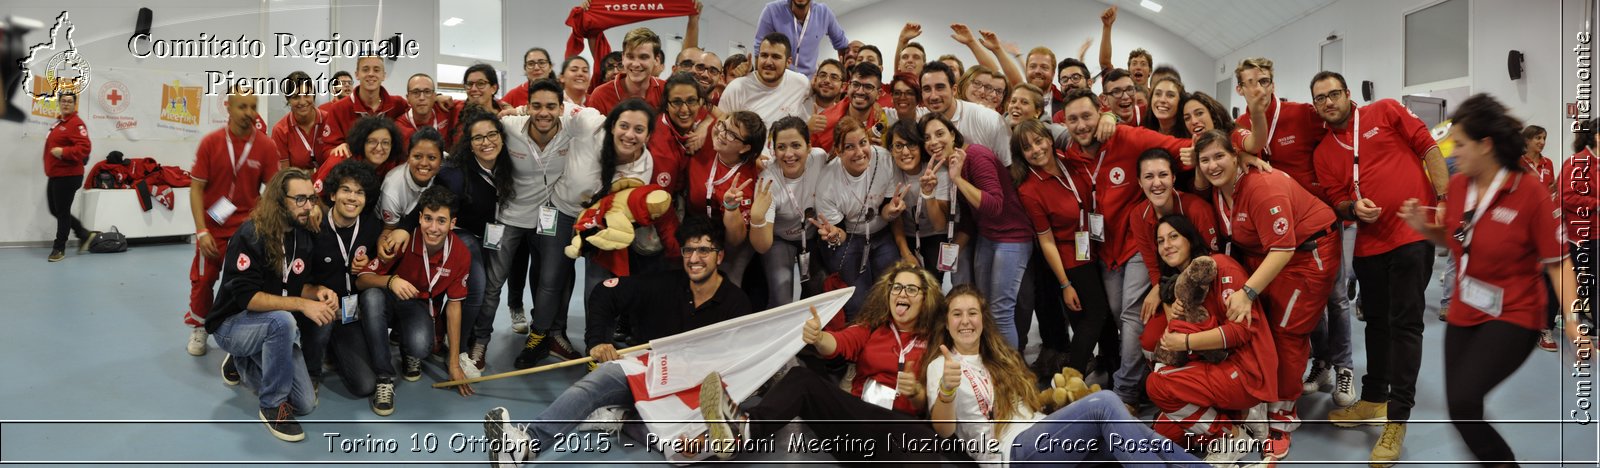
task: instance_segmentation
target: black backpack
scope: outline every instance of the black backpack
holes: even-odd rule
[[[89,251],[93,253],[112,253],[123,252],[127,250],[128,244],[127,238],[114,226],[108,231],[99,233],[89,247]]]

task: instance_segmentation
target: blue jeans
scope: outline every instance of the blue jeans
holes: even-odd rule
[[[768,307],[776,307],[796,301],[794,288],[797,281],[796,270],[798,263],[797,257],[801,251],[801,243],[775,238],[767,253],[762,254],[764,271],[768,284]],[[826,261],[816,239],[809,239],[805,247],[811,250],[809,280],[800,283],[800,297],[810,297],[822,293],[822,283],[826,275],[823,265]]]
[[[842,281],[856,288],[844,308],[847,320],[854,320],[865,302],[875,281],[900,259],[898,249],[893,242],[892,234],[887,228],[872,236],[870,252],[867,252],[867,240],[865,235],[850,234],[845,242],[833,251],[828,266],[838,272]],[[864,254],[870,254],[871,257],[864,270],[861,268]]]
[[[503,289],[511,272],[519,244],[529,246],[527,250],[538,270],[538,283],[533,292],[534,303],[531,329],[542,332],[552,329],[565,329],[569,304],[575,281],[575,261],[565,256],[564,249],[571,241],[575,218],[558,213],[555,234],[550,236],[539,235],[537,229],[528,229],[507,225],[501,238],[499,251],[485,251],[487,258],[487,281],[483,302],[476,326],[475,336],[479,343],[487,344]]]
[[[370,358],[372,359],[374,372],[380,377],[394,377],[396,373],[387,333],[392,323],[399,336],[399,348],[404,356],[420,359],[427,357],[432,348],[434,336],[434,320],[431,316],[427,300],[417,299],[402,301],[387,288],[372,288],[363,291],[359,300],[362,310],[362,324]]]
[[[1019,434],[1011,451],[1011,460],[1021,462],[1047,462],[1070,463],[1086,461],[1103,462],[1117,462],[1125,466],[1129,463],[1147,463],[1153,466],[1209,467],[1192,454],[1185,452],[1181,445],[1163,437],[1128,412],[1117,395],[1109,391],[1100,391],[1079,400],[1047,416]],[[1052,450],[1045,449],[1051,441],[1065,441],[1069,440],[1095,440],[1100,450],[1092,451],[1063,450],[1059,446]],[[1122,444],[1139,441],[1145,447],[1129,449]]]
[[[538,441],[537,447],[545,448],[552,447],[557,437],[569,433],[598,408],[621,405],[632,406],[634,401],[625,373],[620,364],[607,363],[601,365],[565,390],[529,424],[527,431],[530,437]]]
[[[1326,314],[1312,333],[1310,338],[1313,350],[1312,356],[1319,361],[1326,361],[1337,367],[1352,368],[1351,313],[1352,307],[1358,304],[1357,298],[1349,297],[1348,282],[1355,277],[1353,255],[1357,227],[1352,225],[1342,229],[1342,262],[1336,282],[1326,308]]]
[[[1010,345],[1016,348],[1019,344],[1018,328],[1015,321],[1028,318],[1016,315],[1017,301],[1033,246],[1033,242],[996,242],[980,236],[976,240],[973,274],[975,282],[988,297],[989,307],[999,330]]]
[[[452,231],[461,239],[471,255],[471,264],[467,281],[468,293],[461,306],[461,318],[460,327],[462,337],[460,349],[465,353],[474,341],[474,331],[478,329],[479,316],[484,315],[488,316],[482,321],[492,323],[494,312],[493,307],[483,308],[487,283],[486,264],[487,260],[484,256],[480,237],[459,228]],[[489,339],[488,332],[484,332],[481,338],[486,347]],[[438,314],[444,315],[444,310],[441,304]],[[419,285],[420,290],[424,285]]]
[[[213,336],[219,348],[232,355],[242,382],[257,392],[260,408],[276,408],[287,400],[298,415],[309,414],[315,407],[314,389],[306,369],[304,358],[298,345],[299,333],[293,313],[282,310],[266,312],[244,312],[230,317],[221,325]]]
[[[1147,364],[1139,340],[1144,330],[1145,323],[1141,319],[1143,300],[1150,287],[1148,272],[1140,255],[1134,255],[1118,269],[1106,268],[1103,261],[1101,265],[1104,277],[1108,302],[1113,316],[1120,318],[1120,334],[1119,353],[1121,362],[1113,377],[1115,391],[1125,402],[1134,403],[1138,401],[1142,392],[1142,382],[1147,372]]]

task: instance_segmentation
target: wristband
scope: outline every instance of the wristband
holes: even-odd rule
[[[1190,338],[1193,334],[1185,334],[1185,351],[1192,351],[1193,349],[1191,344],[1190,343]]]
[[[1247,285],[1246,285],[1241,288],[1241,292],[1245,294],[1247,298],[1253,302],[1257,300],[1259,295],[1259,292],[1253,288]]]
[[[721,204],[725,211],[730,211],[734,210],[738,208],[738,204],[736,203],[731,204],[725,201]]]
[[[953,387],[947,388],[941,385],[939,391],[939,395],[941,396],[941,400],[945,397],[953,397],[956,393],[957,387]]]
[[[391,274],[386,282],[385,289],[390,289],[392,292],[392,283],[396,276]]]
[[[921,193],[919,189],[919,194],[923,200],[930,200],[934,199],[935,195],[934,193]]]
[[[749,224],[749,227],[754,229],[755,228],[763,228],[768,226],[771,224],[770,221],[768,222],[764,222],[760,224],[755,224],[753,223]]]
[[[1064,282],[1059,285],[1061,290],[1064,290],[1072,286],[1069,280],[1068,282]]]
[[[209,236],[210,234],[208,230],[202,229],[195,234],[196,239],[197,238]]]

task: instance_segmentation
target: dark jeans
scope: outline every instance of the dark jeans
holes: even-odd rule
[[[1365,325],[1367,372],[1362,379],[1362,400],[1378,403],[1388,402],[1388,418],[1395,422],[1407,422],[1415,402],[1417,376],[1421,366],[1424,324],[1423,315],[1426,309],[1425,289],[1432,275],[1434,247],[1426,241],[1417,241],[1378,255],[1354,258],[1353,262],[1360,289],[1361,300],[1366,320]]]
[[[56,231],[52,246],[53,251],[64,251],[69,229],[79,241],[86,240],[89,231],[83,225],[71,212],[76,192],[83,182],[83,176],[55,177],[49,178],[47,182],[47,203],[50,214],[56,218]]]
[[[1464,442],[1478,459],[1484,461],[1510,461],[1515,459],[1514,452],[1494,428],[1484,421],[1486,395],[1518,369],[1535,347],[1539,332],[1496,320],[1470,327],[1447,326],[1445,340],[1445,387],[1449,417]]]
[[[513,309],[524,309],[524,283],[530,291],[537,287],[538,270],[530,269],[530,262],[532,254],[531,246],[526,243],[519,243],[513,247],[513,255],[507,283],[502,290],[502,294],[506,297],[508,306]]]
[[[1069,350],[1071,336],[1065,305],[1062,299],[1059,284],[1049,266],[1041,254],[1041,249],[1035,249],[1030,259],[1018,297],[1017,324],[1020,343],[1019,350],[1026,350],[1032,320],[1029,316],[1037,317],[1040,327],[1042,347],[1064,352]]]
[[[1095,263],[1088,263],[1065,271],[1077,292],[1082,310],[1074,312],[1068,311],[1075,334],[1071,337],[1068,366],[1087,374],[1087,366],[1098,344],[1100,352],[1098,369],[1111,375],[1120,364],[1118,329],[1105,289],[1100,267]],[[1138,337],[1132,337],[1128,338],[1137,341]],[[1059,293],[1059,285],[1054,288]]]
[[[849,393],[814,371],[802,366],[792,368],[753,406],[744,408],[750,419],[750,435],[752,439],[771,439],[794,418],[801,418],[823,440],[877,441],[873,444],[841,443],[842,449],[860,448],[865,450],[831,452],[836,459],[851,461],[882,460],[917,461],[939,461],[939,454],[908,450],[902,444],[882,443],[888,440],[934,438],[938,437],[926,420],[868,403]]]
[[[847,320],[853,320],[864,305],[872,287],[880,275],[886,272],[900,257],[889,231],[886,229],[871,236],[871,244],[868,250],[867,235],[848,234],[847,240],[834,250],[828,261],[828,266],[836,270],[843,282],[856,288],[844,308]],[[862,268],[864,255],[871,255],[865,269]],[[814,256],[812,261],[818,260]]]
[[[362,324],[368,351],[376,375],[382,377],[393,377],[397,374],[388,339],[388,332],[392,325],[399,337],[399,348],[404,356],[420,359],[427,357],[433,344],[434,334],[434,321],[431,316],[428,301],[423,299],[401,300],[386,288],[371,288],[362,292],[360,299],[362,318],[358,323]]]
[[[301,334],[301,345],[308,374],[313,382],[321,382],[323,375],[323,361],[330,351],[335,365],[335,370],[351,394],[359,397],[369,395],[374,391],[376,380],[362,324],[359,320],[348,324],[340,324],[337,316],[328,324],[319,326],[302,315],[296,314],[296,321]]]

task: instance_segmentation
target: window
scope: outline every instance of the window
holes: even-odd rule
[[[1448,0],[1407,14],[1405,18],[1404,79],[1406,87],[1468,77],[1469,71],[1469,35],[1468,0]]]
[[[501,0],[453,0],[448,2],[439,2],[438,12],[440,37],[440,54],[498,62],[502,60],[502,35]]]

